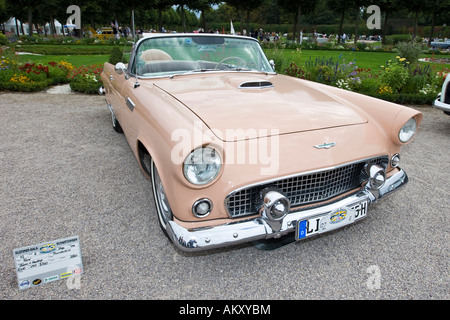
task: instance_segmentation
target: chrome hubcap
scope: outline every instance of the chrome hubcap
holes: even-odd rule
[[[171,220],[172,213],[170,207],[166,194],[159,175],[156,169],[156,168],[153,169],[154,179],[155,184],[154,182],[155,193],[158,204],[158,209],[159,207],[158,213],[160,216],[161,223],[165,226],[166,222],[170,220]]]

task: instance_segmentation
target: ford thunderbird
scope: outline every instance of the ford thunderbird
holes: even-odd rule
[[[110,111],[113,130],[124,134],[144,175],[150,179],[157,219],[165,235],[179,248],[186,251],[203,250],[259,240],[280,238],[288,234],[298,240],[306,239],[359,221],[370,214],[370,205],[408,183],[407,173],[400,168],[400,148],[412,141],[423,116],[416,110],[333,87],[278,74],[274,70],[273,62],[268,61],[256,39],[238,36],[210,34],[151,34],[135,42],[128,65],[105,63],[102,75],[103,86],[100,90]]]

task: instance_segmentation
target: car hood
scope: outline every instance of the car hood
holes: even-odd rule
[[[163,90],[182,103],[194,113],[213,131],[216,136],[224,141],[234,141],[269,136],[273,134],[286,134],[367,123],[367,119],[355,108],[338,98],[316,88],[313,82],[302,80],[280,75],[271,75],[247,73],[207,73],[200,75],[185,75],[155,81],[154,85]]]

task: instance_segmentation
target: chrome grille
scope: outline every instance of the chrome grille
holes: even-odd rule
[[[241,189],[232,193],[226,198],[225,203],[229,216],[233,218],[256,214],[260,205],[260,191],[268,187],[274,187],[281,191],[290,201],[292,207],[314,203],[327,200],[357,188],[361,186],[363,168],[368,163],[374,163],[380,165],[386,169],[388,164],[388,157],[381,157],[349,164],[337,167],[332,169],[305,174],[301,174],[291,177],[254,186],[247,188]]]

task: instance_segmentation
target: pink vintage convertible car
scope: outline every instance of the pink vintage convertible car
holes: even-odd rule
[[[183,251],[202,250],[257,240],[275,238],[294,233],[296,241],[332,230],[362,219],[369,213],[370,204],[403,186],[408,180],[406,173],[399,167],[401,146],[411,142],[422,119],[422,114],[412,109],[336,88],[277,74],[255,39],[235,36],[207,34],[155,34],[141,39],[135,43],[129,64],[105,64],[102,77],[107,105],[111,111],[113,128],[124,133],[143,171],[151,180],[159,222],[165,234]]]

